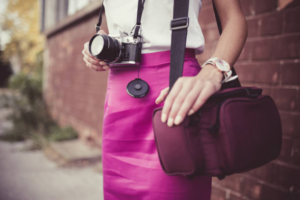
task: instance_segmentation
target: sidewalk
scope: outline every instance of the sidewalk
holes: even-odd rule
[[[101,172],[101,153],[99,149],[92,149],[78,140],[57,143],[52,143],[51,146],[43,151],[39,150],[33,151],[25,150],[28,146],[28,142],[23,142],[11,143],[0,141],[0,200],[103,200],[103,176]],[[0,134],[3,134],[6,130],[11,128],[13,124],[4,118],[11,110],[0,108]]]
[[[0,199],[7,200],[103,200],[103,177],[101,173],[95,171],[93,167],[57,167],[57,164],[47,159],[42,151],[24,151],[25,143],[21,142],[11,144],[4,142],[0,142]]]

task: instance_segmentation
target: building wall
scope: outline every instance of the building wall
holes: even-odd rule
[[[240,80],[243,86],[257,86],[263,88],[263,93],[271,96],[274,100],[280,111],[284,136],[281,155],[278,159],[264,166],[243,174],[231,175],[221,181],[213,177],[212,200],[240,200],[244,199],[253,200],[300,200],[300,194],[300,65],[299,61],[300,53],[300,1],[282,0],[240,0],[247,19],[249,30],[249,36],[244,49],[235,67]],[[80,137],[86,141],[92,141],[101,146],[103,111],[108,72],[97,72],[86,67],[81,53],[83,46],[95,32],[94,25],[97,21],[98,11],[97,5],[89,5],[88,7],[68,18],[62,24],[58,24],[51,30],[46,30],[47,40],[47,47],[45,51],[45,79],[44,83],[45,97],[52,115],[62,126],[71,125],[79,131]],[[203,0],[203,7],[200,13],[199,20],[205,36],[206,45],[205,52],[198,57],[199,63],[203,63],[212,53],[219,37],[210,0]]]
[[[106,91],[107,78],[108,72],[95,71],[86,67],[82,53],[84,43],[88,42],[90,38],[95,32],[94,26],[98,19],[98,13],[101,3],[94,1],[88,6],[68,18],[56,26],[44,31],[47,37],[46,47],[44,57],[45,61],[44,86],[45,96],[51,115],[58,121],[61,126],[71,125],[80,133],[80,137],[86,141],[93,143],[97,145],[101,145],[101,139],[103,112],[104,102]]]
[[[272,162],[262,167],[253,170],[247,173],[234,175],[228,177],[221,181],[216,178],[213,179],[213,191],[212,200],[226,200],[224,199],[237,200],[247,199],[256,200],[300,200],[300,64],[299,60],[300,56],[300,0],[292,1],[262,0],[241,0],[242,7],[248,23],[248,39],[238,61],[234,66],[241,82],[242,86],[255,86],[263,88],[263,94],[268,94],[273,98],[280,112],[282,122],[283,134],[283,141],[281,154],[279,158]],[[204,1],[203,7],[200,13],[199,20],[205,36],[206,42],[205,52],[197,58],[201,64],[211,55],[215,48],[219,35],[216,25],[211,2],[208,0]]]

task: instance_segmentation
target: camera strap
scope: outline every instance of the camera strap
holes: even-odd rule
[[[137,17],[136,23],[132,30],[131,29],[131,33],[135,27],[135,29],[133,37],[136,38],[138,37],[141,25],[142,12],[143,14],[145,0],[138,0],[138,4]],[[100,30],[102,21],[102,15],[104,8],[103,4],[104,0],[102,2],[102,4],[100,9],[98,22],[95,26],[96,30],[96,33]]]
[[[171,49],[171,53],[169,85],[169,92],[178,78],[182,76],[184,59],[186,44],[188,26],[189,26],[188,10],[189,6],[189,0],[174,0],[173,20],[171,22],[170,29],[172,30]],[[238,78],[237,79],[222,84],[222,89],[236,87],[240,87],[241,85]],[[215,14],[218,27],[220,34],[222,33],[222,28],[218,14],[213,0],[213,6]],[[237,74],[232,66],[232,76]]]

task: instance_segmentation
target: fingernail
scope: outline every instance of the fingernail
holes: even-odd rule
[[[175,124],[177,125],[181,122],[182,118],[182,117],[178,115],[179,116],[176,116],[174,123]]]
[[[103,69],[108,69],[108,67],[106,66],[104,66]]]
[[[173,118],[169,118],[168,121],[167,125],[170,127],[172,127],[174,119]]]
[[[161,120],[164,124],[166,122],[167,116],[164,112],[161,117]]]
[[[105,65],[106,63],[102,61],[98,63],[101,65]]]
[[[158,104],[158,99],[157,100],[156,98],[155,103]]]
[[[189,115],[193,114],[195,112],[193,111],[195,110],[191,109],[188,114]]]

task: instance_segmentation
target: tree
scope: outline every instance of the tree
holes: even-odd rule
[[[8,42],[4,51],[4,58],[10,61],[13,57],[17,58],[18,63],[21,67],[21,69],[25,74],[35,69],[35,65],[34,65],[37,53],[44,49],[44,36],[40,33],[39,28],[39,23],[40,19],[39,12],[39,0],[9,0],[8,3],[7,8],[3,16],[2,30],[10,33],[11,39],[9,43]]]

